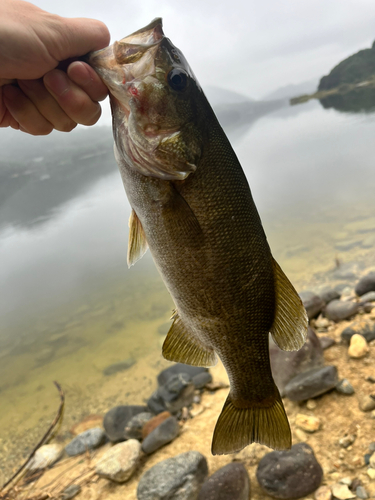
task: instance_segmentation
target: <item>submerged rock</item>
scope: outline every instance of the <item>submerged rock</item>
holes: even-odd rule
[[[130,357],[125,360],[112,364],[107,367],[103,370],[103,375],[108,376],[113,375],[119,372],[124,371],[128,369],[136,363],[136,361],[134,358]]]
[[[375,272],[371,272],[365,276],[361,278],[355,287],[355,293],[359,296],[361,296],[368,292],[373,291],[375,291]]]
[[[144,439],[155,429],[163,422],[172,416],[170,412],[169,411],[165,411],[153,417],[146,423],[145,424],[142,429],[142,438]]]
[[[250,496],[250,480],[248,472],[242,463],[238,463],[232,462],[221,468],[205,481],[199,493],[197,500],[249,500]]]
[[[333,300],[340,299],[340,295],[341,296],[339,292],[333,288],[329,287],[324,287],[318,294],[321,299],[327,304]]]
[[[313,292],[309,291],[304,291],[299,294],[307,313],[309,319],[316,317],[320,313],[323,308],[325,304],[323,300],[318,295]]]
[[[147,402],[149,409],[154,413],[160,413],[163,411],[167,410],[172,413],[176,413],[185,406],[189,406],[193,402],[195,386],[191,381],[191,377],[184,373],[178,373],[180,374],[173,375],[166,381],[164,385],[159,387],[152,395]]]
[[[273,497],[281,499],[296,499],[307,495],[313,492],[320,486],[323,476],[323,472],[322,468],[316,459],[312,448],[307,443],[298,443],[289,450],[285,451],[276,451],[269,453],[264,457],[260,461],[256,472],[256,476],[260,485],[266,493]]]
[[[118,483],[122,483],[128,480],[134,472],[137,466],[140,457],[141,447],[140,442],[134,439],[131,439],[125,442],[116,444],[106,452],[97,464],[95,469],[97,474],[102,477],[109,479]]]
[[[94,428],[83,432],[77,436],[69,443],[65,447],[66,453],[70,456],[75,456],[83,453],[88,450],[97,448],[104,443],[105,439],[105,434],[102,428]]]
[[[337,369],[335,366],[330,365],[322,368],[314,369],[296,376],[289,382],[285,388],[284,393],[287,397],[293,401],[302,401],[316,397],[335,388],[338,382]]]
[[[146,406],[136,405],[121,405],[115,407],[108,411],[104,418],[103,424],[107,437],[113,442],[120,441],[126,439],[125,432],[125,428],[132,417],[140,413],[149,411]]]
[[[360,308],[360,304],[355,302],[347,301],[333,300],[325,307],[324,312],[325,316],[329,319],[333,321],[338,322],[348,318],[356,314]]]

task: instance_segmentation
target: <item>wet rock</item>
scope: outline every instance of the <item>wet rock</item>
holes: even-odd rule
[[[332,499],[332,495],[330,487],[326,486],[320,486],[316,491],[314,496],[315,500],[330,500]]]
[[[349,489],[347,485],[339,483],[336,483],[331,486],[333,497],[339,500],[347,500],[351,499],[356,498],[356,495],[352,492]]]
[[[369,342],[375,339],[375,324],[373,321],[366,319],[361,319],[363,320],[356,321],[352,323],[346,328],[342,331],[341,335],[341,339],[345,342],[349,342],[353,335],[357,334],[361,335],[365,338],[367,342]]]
[[[212,375],[207,371],[199,373],[197,375],[193,376],[191,380],[194,385],[195,389],[200,389],[204,388],[207,384],[212,382]]]
[[[140,413],[149,411],[146,406],[136,405],[120,405],[122,406],[117,406],[108,411],[104,418],[103,424],[107,437],[113,442],[120,441],[126,439],[125,434],[125,428],[132,417]]]
[[[158,388],[150,397],[147,401],[147,406],[150,411],[156,415],[165,411],[166,411],[166,406],[163,398],[160,396]]]
[[[368,292],[373,291],[375,291],[375,272],[371,272],[365,276],[361,278],[355,287],[355,293],[359,296],[361,296]]]
[[[122,483],[128,480],[134,472],[138,463],[141,451],[141,447],[140,442],[134,439],[129,439],[131,440],[116,444],[106,452],[97,464],[95,470],[99,476],[109,479],[118,483]]]
[[[119,372],[124,371],[128,369],[136,363],[136,361],[134,358],[130,357],[125,360],[112,364],[107,367],[103,370],[103,375],[108,376],[113,375]]]
[[[349,435],[345,436],[339,440],[339,445],[343,448],[345,449],[352,445],[355,441],[356,437],[355,435]]]
[[[98,447],[104,443],[105,439],[105,434],[102,428],[94,428],[86,431],[77,436],[69,443],[65,447],[66,453],[70,456],[75,456],[83,453],[89,450],[94,449]]]
[[[336,290],[333,288],[329,287],[325,287],[321,290],[320,290],[318,294],[321,299],[327,304],[333,300],[340,299],[341,294]]]
[[[343,394],[350,395],[354,394],[355,391],[353,387],[347,379],[343,379],[336,385],[336,389],[339,393]]]
[[[193,402],[195,386],[190,381],[191,377],[183,373],[182,373],[171,376],[164,385],[158,388],[158,393],[164,402],[166,409],[172,413],[175,413],[185,406],[189,406]]]
[[[282,396],[284,395],[285,386],[297,375],[312,369],[324,366],[323,350],[319,339],[312,328],[310,326],[308,329],[306,342],[299,351],[283,351],[270,339],[270,355],[272,374]]]
[[[369,395],[363,395],[359,400],[359,408],[364,412],[371,411],[375,409],[375,399],[373,398]]]
[[[143,412],[136,415],[129,420],[126,426],[124,431],[124,435],[126,439],[142,439],[142,432],[144,425],[148,422],[153,418],[153,414],[149,412]]]
[[[197,500],[249,500],[250,496],[250,479],[247,471],[243,464],[232,462],[221,468],[205,481],[199,493]]]
[[[323,308],[325,304],[323,300],[318,295],[313,292],[309,291],[304,291],[299,294],[307,313],[308,318],[311,319],[315,317],[320,313]]]
[[[81,490],[81,486],[77,484],[72,484],[63,490],[63,491],[60,498],[62,499],[60,500],[70,500],[76,496]]]
[[[169,458],[158,463],[145,472],[140,479],[137,490],[137,500],[195,500],[202,485],[208,473],[208,468],[206,458],[200,453],[196,451],[189,451],[171,458]]]
[[[337,373],[337,368],[331,365],[320,368],[314,369],[296,376],[289,382],[285,388],[284,393],[287,397],[293,401],[303,401],[323,394],[336,387],[338,382]]]
[[[329,319],[333,321],[338,322],[348,318],[356,314],[360,306],[358,303],[347,301],[333,300],[325,307],[324,312],[325,316]]]
[[[301,414],[297,414],[295,421],[295,425],[301,429],[306,432],[313,433],[315,432],[320,429],[321,423],[318,417]]]
[[[281,499],[286,499],[299,498],[307,495],[313,492],[320,486],[323,475],[322,468],[316,459],[312,449],[307,443],[298,443],[289,450],[285,451],[276,451],[269,453],[261,459],[256,472],[256,476],[260,485],[270,496]]]
[[[143,426],[142,431],[142,438],[144,439],[155,429],[163,422],[172,416],[170,412],[168,411],[164,411],[155,416],[151,419]]]
[[[142,451],[147,454],[153,453],[155,451],[171,441],[176,438],[179,433],[180,428],[177,419],[172,416],[164,421],[145,438],[142,444]]]
[[[359,499],[364,500],[368,499],[369,497],[366,490],[363,486],[358,486],[355,490],[356,495]]]
[[[44,469],[52,465],[59,460],[62,456],[64,451],[63,447],[59,444],[48,444],[40,447],[32,458],[28,463],[26,467],[28,471],[35,471],[39,470]]]
[[[323,337],[319,337],[320,343],[323,350],[325,350],[333,345],[335,345],[335,339],[331,338],[333,337],[325,336],[321,336]]]
[[[93,415],[89,415],[82,420],[78,423],[72,426],[70,430],[71,433],[76,436],[82,433],[87,430],[98,427],[102,427],[103,423],[103,416],[94,414]]]
[[[363,304],[369,302],[375,302],[375,291],[371,291],[361,296],[361,304]]]
[[[157,379],[159,386],[163,386],[169,379],[171,377],[183,373],[189,376],[191,380],[195,376],[201,373],[209,371],[207,368],[199,367],[192,366],[181,363],[177,363],[161,371],[158,376]]]
[[[348,355],[352,358],[361,358],[365,356],[369,352],[369,348],[367,344],[366,340],[362,335],[358,334],[354,334],[351,338],[350,341],[350,345],[348,351]]]
[[[364,306],[363,307],[363,311],[366,313],[370,313],[375,307],[375,303],[371,302],[366,302],[360,305]]]

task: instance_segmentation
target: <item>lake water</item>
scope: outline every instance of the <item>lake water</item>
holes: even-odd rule
[[[103,412],[115,403],[139,403],[151,393],[155,374],[165,363],[161,356],[161,345],[173,304],[148,254],[128,271],[126,262],[128,221],[130,210],[113,156],[110,128],[98,128],[37,138],[9,131],[0,131],[0,362],[0,470],[8,470],[44,432],[58,406],[58,398],[52,382],[57,379],[67,394],[66,425],[89,413]],[[274,255],[299,291],[325,282],[337,259],[341,262],[357,260],[373,266],[375,239],[375,115],[363,113],[349,114],[324,108],[316,101],[290,108],[286,101],[277,103],[265,116],[234,114],[225,126],[247,176]],[[136,363],[128,370],[109,376],[102,373],[108,366],[128,359]]]

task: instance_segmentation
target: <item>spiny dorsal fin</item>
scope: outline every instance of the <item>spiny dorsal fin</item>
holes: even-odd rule
[[[288,351],[299,350],[306,341],[308,322],[307,314],[300,298],[296,291],[276,261],[273,258],[273,266],[275,281],[275,293],[276,297],[275,312],[275,316],[273,324],[270,331],[273,339],[279,348]]]
[[[148,246],[145,234],[142,225],[137,216],[133,208],[129,220],[129,234],[128,249],[127,262],[129,268],[138,260],[142,257],[147,250]]]
[[[177,312],[174,311],[172,318],[174,320],[172,325],[163,344],[162,353],[165,359],[172,361],[179,362],[195,366],[209,367],[215,365],[217,361],[216,353],[211,349],[205,346],[191,334],[187,330],[183,324]]]

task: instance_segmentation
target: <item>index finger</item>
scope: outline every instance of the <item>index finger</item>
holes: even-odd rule
[[[80,61],[75,61],[68,66],[67,73],[69,78],[81,88],[94,101],[101,101],[105,99],[108,94],[108,90],[98,75],[93,69],[92,67],[85,63]]]

